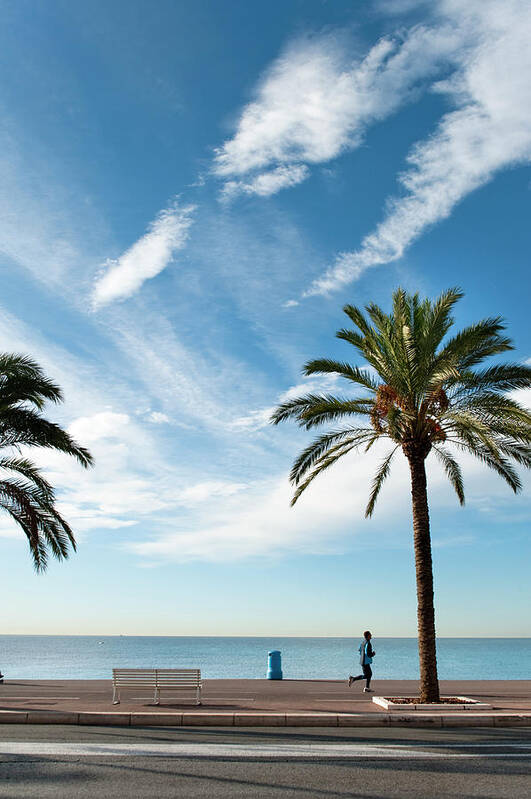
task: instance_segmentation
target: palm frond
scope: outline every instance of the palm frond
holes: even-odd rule
[[[494,458],[486,447],[482,453],[479,449],[472,453],[500,475],[516,494],[522,489],[522,484],[518,474],[510,462],[505,458]]]
[[[475,443],[488,449],[494,458],[499,457],[499,451],[496,442],[496,437],[492,435],[489,425],[485,423],[474,414],[467,411],[457,411],[449,410],[442,417],[444,421],[443,428],[464,441],[470,445]]]
[[[392,378],[385,381],[394,386],[401,395],[411,390],[411,382],[410,365],[407,354],[404,337],[404,327],[409,318],[409,314],[407,306],[402,307],[404,298],[395,296],[402,293],[399,289],[394,296],[394,305],[396,316],[387,316],[379,306],[373,303],[367,305],[366,310],[374,323],[377,333],[372,350],[373,357],[378,359],[383,364],[392,364]]]
[[[479,394],[487,390],[503,392],[531,387],[531,367],[521,364],[500,364],[483,370],[477,371],[469,370],[461,371],[455,382],[456,389],[454,393],[455,401],[462,396]]]
[[[52,504],[55,498],[54,490],[50,483],[44,478],[40,470],[27,458],[7,457],[0,457],[0,468],[12,472],[16,472],[32,482],[39,491],[43,501]]]
[[[506,395],[484,390],[480,393],[468,395],[452,401],[452,413],[457,414],[465,412],[470,415],[474,415],[485,424],[493,424],[506,422],[510,424],[516,423],[531,430],[531,413],[514,399]]]
[[[18,480],[0,480],[0,505],[14,520],[21,528],[27,537],[31,554],[37,571],[43,571],[47,564],[47,549],[59,560],[68,558],[70,546],[75,552],[76,544],[71,528],[54,507],[52,503],[47,501],[41,490],[33,484]]]
[[[369,415],[374,401],[370,398],[349,399],[328,395],[309,394],[302,397],[287,401],[276,408],[271,417],[271,422],[275,425],[290,418],[296,420],[300,426],[310,429],[325,422],[333,421],[346,416],[359,415]]]
[[[329,452],[332,448],[339,444],[343,446],[352,444],[352,446],[359,447],[374,437],[374,430],[366,428],[348,428],[335,431],[319,436],[311,444],[302,451],[293,464],[290,474],[290,481],[297,485],[308,470],[312,468],[316,462]]]
[[[62,392],[59,386],[49,379],[38,364],[32,359],[23,355],[4,353],[0,353],[0,408],[6,408],[17,403],[28,402],[40,410],[47,400],[56,403],[62,401]]]
[[[441,462],[444,467],[447,476],[456,493],[461,505],[465,504],[464,486],[462,473],[458,463],[446,449],[440,446],[434,446],[432,448],[436,456]]]
[[[438,389],[446,386],[453,381],[458,381],[460,377],[460,372],[452,363],[437,363],[430,371],[425,382],[425,392],[428,394],[432,393]]]
[[[506,328],[501,317],[492,317],[481,321],[462,330],[447,342],[437,356],[436,361],[441,364],[447,362],[455,366],[460,370],[470,369],[479,363],[487,357],[504,352],[513,348],[511,340],[500,333]]]
[[[364,387],[372,391],[376,391],[380,383],[372,377],[368,371],[353,366],[345,362],[336,361],[331,359],[322,358],[309,361],[303,366],[303,373],[307,376],[315,374],[336,374]]]
[[[497,445],[500,452],[526,468],[531,468],[531,447],[526,443],[521,443],[514,440],[515,436],[511,436],[511,438],[497,438]]]
[[[382,437],[382,433],[378,432],[372,431],[372,435],[371,437],[366,444],[364,452],[368,452],[377,440]]]
[[[26,484],[21,481],[10,480],[0,480],[0,501],[12,509],[12,515],[16,515],[18,521],[23,527],[25,524],[25,531],[28,537],[30,548],[37,548],[38,540],[38,527],[35,513],[34,512],[34,506],[39,504],[32,495],[31,491]]]
[[[0,508],[5,511],[22,530],[27,537],[30,547],[30,554],[32,558],[34,567],[36,572],[41,572],[45,571],[47,565],[48,557],[45,541],[40,538],[38,534],[32,537],[32,532],[26,521],[14,507],[8,502],[0,497]]]
[[[389,473],[392,459],[398,447],[397,445],[382,462],[373,480],[369,500],[365,512],[365,517],[368,518],[372,516],[377,499],[383,484]]]
[[[378,373],[384,382],[388,382],[391,374],[388,370],[389,363],[386,354],[386,344],[380,332],[371,326],[360,309],[354,306],[346,305],[343,310],[360,330],[362,334],[361,336],[354,331],[343,329],[337,332],[336,336],[341,339],[345,340],[354,345],[367,361]]]
[[[358,307],[348,304],[343,307],[344,312],[361,332],[365,338],[369,338],[373,336],[374,332],[371,326],[365,317],[362,310]]]
[[[447,290],[440,295],[434,303],[424,307],[422,335],[420,337],[423,359],[429,361],[435,357],[436,350],[453,324],[453,319],[451,312],[454,306],[464,295],[462,291],[456,286]]]
[[[510,462],[500,454],[495,458],[490,449],[475,441],[470,445],[461,439],[456,439],[452,442],[460,449],[467,452],[496,472],[503,478],[516,494],[521,490],[522,486],[520,479],[516,471]]]
[[[54,449],[63,452],[76,458],[80,464],[86,468],[93,464],[93,459],[89,451],[76,443],[72,437],[57,424],[50,422],[31,409],[22,407],[6,409],[0,416],[0,446],[20,446],[24,445]]]
[[[48,448],[70,455],[86,468],[94,464],[91,454],[58,425],[46,419],[40,414],[47,400],[56,403],[63,400],[61,388],[50,380],[34,360],[24,355],[0,353],[0,447],[14,448],[15,452],[1,452],[0,457],[0,506],[15,522],[27,537],[31,555],[36,571],[44,571],[50,554],[60,560],[68,557],[69,553],[77,547],[71,528],[55,507],[55,493],[53,487],[33,462],[20,454],[22,447]]]
[[[342,447],[338,447],[336,451],[329,452],[327,456],[318,460],[314,466],[313,470],[305,480],[299,484],[293,496],[290,505],[294,506],[302,494],[314,479],[320,474],[327,469],[343,456],[352,450],[355,445],[349,445]]]
[[[342,340],[346,341],[351,344],[363,355],[366,345],[364,337],[358,333],[352,330],[345,328],[343,328],[336,332],[336,337]]]

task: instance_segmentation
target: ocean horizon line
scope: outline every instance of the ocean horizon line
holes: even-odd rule
[[[219,639],[231,639],[236,638],[262,640],[270,638],[283,639],[293,639],[346,640],[355,639],[363,635],[362,631],[358,634],[344,635],[300,635],[278,634],[274,633],[259,635],[231,634],[223,635],[195,634],[153,634],[121,633],[0,633],[0,638],[5,637],[55,637],[88,638],[118,638],[122,637],[141,638],[181,638],[196,639],[200,638]],[[490,635],[436,635],[437,640],[492,640],[500,638],[507,640],[531,640],[531,635],[507,635],[494,633]],[[382,640],[417,640],[417,635],[382,635],[376,634],[372,637]]]

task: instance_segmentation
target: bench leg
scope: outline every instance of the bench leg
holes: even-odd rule
[[[116,686],[113,686],[113,705],[120,704],[119,690],[117,693]]]
[[[154,703],[155,705],[159,705],[160,703],[160,690],[157,688],[155,688],[154,699]]]
[[[196,703],[199,707],[202,704],[201,699],[201,689],[199,688],[197,688],[196,697]]]

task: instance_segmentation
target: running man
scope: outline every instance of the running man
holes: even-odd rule
[[[366,685],[363,692],[373,692],[370,686],[372,675],[372,671],[371,666],[372,660],[376,653],[372,648],[371,641],[372,636],[370,631],[364,631],[364,638],[359,647],[360,659],[360,663],[362,667],[363,673],[355,677],[351,675],[347,681],[350,688],[353,682],[364,679],[366,680]]]

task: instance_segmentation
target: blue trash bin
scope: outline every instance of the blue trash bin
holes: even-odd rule
[[[272,680],[282,680],[283,676],[281,666],[281,652],[277,650],[273,650],[268,653],[268,662],[267,679]]]

